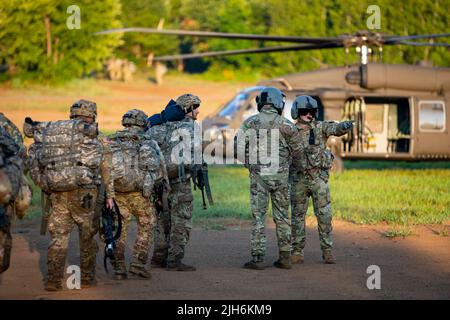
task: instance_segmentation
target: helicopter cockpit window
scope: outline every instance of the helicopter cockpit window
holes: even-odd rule
[[[439,101],[421,101],[419,104],[419,127],[421,131],[443,131],[445,128],[445,112],[444,103]]]
[[[243,93],[239,93],[238,95],[225,105],[219,113],[218,115],[221,117],[228,118],[226,119],[232,120],[235,113],[243,106],[246,101],[248,97],[248,95]]]

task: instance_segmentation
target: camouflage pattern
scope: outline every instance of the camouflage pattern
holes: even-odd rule
[[[80,252],[80,265],[82,280],[90,280],[95,278],[95,269],[96,255],[98,251],[98,245],[94,238],[98,231],[98,222],[94,217],[94,209],[97,197],[97,188],[88,189],[84,188],[67,192],[55,192],[50,195],[51,207],[52,212],[49,219],[48,229],[51,236],[51,241],[48,250],[47,260],[48,272],[48,283],[60,283],[64,275],[65,261],[71,231],[76,224],[79,230]]]
[[[266,249],[265,224],[265,218],[270,197],[272,201],[273,219],[276,224],[278,245],[280,252],[290,252],[291,234],[288,209],[289,205],[288,178],[290,162],[296,169],[299,164],[301,148],[300,141],[297,128],[287,119],[279,115],[277,110],[271,106],[263,106],[260,113],[249,118],[240,126],[241,134],[245,134],[245,139],[243,139],[245,146],[245,166],[249,169],[251,182],[250,187],[251,208],[254,219],[251,240],[252,249],[251,253],[254,258],[256,257],[260,260],[264,257]],[[279,158],[274,160],[278,162],[276,170],[268,164],[261,163],[260,159],[255,163],[250,163],[250,154],[258,154],[260,148],[264,148],[263,144],[257,143],[250,141],[251,137],[246,134],[250,129],[260,132],[264,130],[269,133],[267,143],[270,147],[272,138],[270,129],[279,129],[279,141],[277,141]]]
[[[329,170],[333,163],[333,156],[326,146],[327,138],[332,135],[340,136],[348,132],[342,123],[323,121],[313,121],[309,123],[298,119],[296,124],[299,129],[302,147],[305,151],[302,158],[300,171],[292,170],[291,200],[292,210],[292,253],[298,255],[303,255],[303,251],[305,244],[306,233],[305,226],[305,218],[307,211],[310,196],[313,201],[314,212],[317,218],[321,250],[331,250],[333,245],[332,238],[332,212],[329,187],[328,183],[329,175]],[[313,137],[310,136],[312,131]]]
[[[200,98],[198,96],[191,94],[183,94],[176,99],[176,103],[187,113],[200,106],[201,102]]]
[[[142,193],[138,192],[131,192],[129,193],[116,193],[116,201],[123,219],[122,232],[120,237],[116,243],[114,267],[118,271],[126,274],[125,257],[125,250],[127,234],[127,230],[132,217],[133,215],[136,219],[138,227],[136,240],[134,246],[132,262],[137,264],[144,265],[147,263],[149,251],[153,240],[153,232],[156,220],[154,206],[150,199],[143,197]]]
[[[29,149],[29,165],[30,175],[34,182],[47,193],[56,192],[72,191],[80,187],[99,184],[99,169],[103,155],[102,145],[98,138],[98,130],[96,124],[89,124],[77,119],[38,123],[34,125],[34,128],[30,135],[34,138],[34,142]]]
[[[90,101],[81,99],[77,101],[71,106],[70,111],[70,118],[72,119],[78,116],[84,116],[93,118],[95,120],[97,116],[97,107],[95,102]]]
[[[23,166],[22,160],[19,154],[20,150],[18,146],[3,126],[0,129],[0,213],[0,273],[6,271],[9,267],[10,256],[12,247],[12,239],[10,231],[11,220],[13,216],[13,204],[19,192],[20,188]]]
[[[61,192],[53,192],[50,194],[51,212],[48,228],[51,236],[51,241],[48,250],[47,260],[48,272],[48,279],[47,286],[51,287],[52,285],[59,286],[64,275],[64,269],[68,243],[72,229],[76,224],[79,230],[81,279],[82,283],[95,281],[95,269],[96,255],[98,251],[98,246],[94,238],[99,230],[99,216],[96,207],[98,203],[98,190],[102,187],[106,194],[106,198],[114,198],[115,194],[113,181],[111,175],[112,158],[111,156],[110,141],[103,135],[99,134],[97,139],[100,144],[102,154],[99,173],[101,178],[95,184],[74,190]]]
[[[158,217],[157,225],[155,231],[155,246],[152,260],[161,261],[166,261],[169,263],[173,263],[184,258],[185,247],[188,243],[192,226],[193,200],[192,190],[190,180],[183,182],[174,182],[173,179],[170,183],[171,190],[168,195],[169,203],[169,213],[161,212]]]
[[[7,118],[4,114],[0,112],[0,127],[2,127],[6,130],[9,135],[15,142],[19,147],[20,151],[19,152],[22,158],[25,160],[26,152],[26,147],[24,144],[23,136],[22,134],[15,124]]]
[[[122,125],[125,126],[131,126],[144,127],[144,129],[147,125],[147,120],[148,116],[142,111],[137,109],[133,109],[128,111],[123,115],[122,120]]]
[[[157,142],[160,147],[161,151],[166,162],[167,173],[171,190],[168,195],[169,209],[169,213],[159,212],[158,217],[157,226],[155,232],[154,251],[152,261],[167,262],[171,263],[183,259],[185,247],[188,242],[192,225],[193,199],[192,191],[190,181],[190,166],[194,163],[196,150],[201,152],[201,140],[199,135],[194,134],[195,130],[195,123],[191,118],[186,118],[180,121],[167,122],[160,125],[151,127],[146,134]],[[180,176],[180,166],[172,157],[172,152],[173,148],[181,144],[185,144],[186,154],[183,154],[184,164],[184,176]],[[173,136],[174,132],[181,132],[182,135],[187,134],[189,138],[179,139]]]

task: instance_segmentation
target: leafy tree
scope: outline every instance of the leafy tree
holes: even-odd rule
[[[87,75],[96,70],[100,70],[105,59],[112,55],[114,48],[120,44],[120,35],[112,35],[96,36],[92,34],[100,30],[120,27],[121,23],[118,19],[121,6],[119,0],[110,0],[98,1],[80,0],[76,2],[80,9],[80,29],[69,29],[66,23],[69,16],[67,9],[73,2],[68,0],[12,0],[0,2],[0,61],[5,60],[9,67],[9,77],[30,78],[46,81],[51,80],[64,80]]]

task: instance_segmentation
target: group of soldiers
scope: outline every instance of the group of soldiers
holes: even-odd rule
[[[195,125],[201,101],[196,95],[184,94],[169,103],[164,112],[149,118],[142,110],[132,109],[122,116],[123,129],[109,136],[97,132],[97,107],[94,101],[78,100],[70,108],[70,121],[39,123],[27,118],[24,125],[24,134],[36,139],[27,152],[22,141],[15,141],[1,125],[2,151],[0,185],[1,214],[0,245],[11,242],[9,227],[14,205],[21,182],[14,180],[28,170],[32,179],[42,189],[50,211],[48,228],[51,238],[47,257],[48,275],[45,287],[48,291],[61,291],[68,243],[72,229],[76,224],[79,230],[80,252],[81,288],[96,285],[96,258],[98,247],[95,237],[101,228],[101,212],[117,208],[122,219],[122,231],[115,243],[111,262],[116,280],[123,280],[131,276],[147,279],[151,278],[149,263],[155,268],[165,268],[170,271],[194,271],[195,267],[182,263],[192,227],[193,197],[191,182],[199,169],[193,159],[201,141],[195,134]],[[303,250],[305,246],[305,217],[310,196],[312,200],[317,220],[324,263],[336,263],[332,254],[332,216],[328,179],[334,156],[326,149],[326,140],[331,135],[343,135],[352,129],[352,122],[317,122],[318,102],[308,95],[295,98],[291,112],[295,124],[282,116],[286,96],[278,89],[267,86],[257,96],[258,113],[245,121],[240,128],[243,133],[250,129],[271,131],[275,129],[279,131],[277,170],[268,170],[270,164],[250,161],[250,154],[257,154],[262,143],[253,144],[247,134],[244,140],[244,159],[240,159],[250,172],[250,193],[253,224],[251,239],[251,260],[245,264],[244,268],[260,270],[267,267],[264,262],[266,248],[265,217],[271,197],[280,257],[274,264],[277,268],[290,269],[294,263],[303,263]],[[138,230],[129,269],[125,262],[125,246],[129,222],[134,215],[137,222]],[[175,161],[174,150],[179,143],[189,144],[181,158],[188,161]],[[174,139],[174,132],[188,133],[188,139]],[[151,245],[155,247],[151,261],[148,256]],[[120,175],[118,168],[120,162],[125,167]],[[131,178],[133,172],[143,173],[136,178]],[[289,219],[289,205],[292,205],[292,215]]]
[[[240,129],[244,133],[250,130],[258,132],[271,132],[275,129],[279,132],[278,143],[278,156],[276,170],[272,169],[273,163],[261,161],[251,162],[251,154],[260,154],[262,148],[271,144],[271,135],[265,142],[252,143],[246,134],[244,145],[245,149],[243,162],[250,172],[250,199],[253,218],[253,228],[251,238],[251,251],[252,259],[245,264],[244,268],[260,270],[265,268],[264,258],[266,251],[265,218],[270,198],[272,202],[273,219],[276,225],[276,232],[280,259],[274,262],[274,266],[285,269],[292,269],[292,265],[304,262],[304,250],[306,237],[305,220],[310,196],[312,198],[314,211],[318,221],[318,228],[323,259],[326,264],[334,264],[335,260],[332,254],[332,212],[328,180],[334,157],[326,145],[329,135],[342,136],[351,130],[354,123],[350,121],[336,122],[317,120],[318,102],[310,96],[297,96],[291,108],[291,117],[296,120],[295,124],[282,116],[286,98],[278,88],[267,87],[260,92],[256,99],[259,113],[245,120]],[[291,220],[289,218],[289,204],[292,208]]]

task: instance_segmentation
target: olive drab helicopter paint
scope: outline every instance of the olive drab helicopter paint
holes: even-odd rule
[[[342,138],[332,138],[329,142],[338,163],[342,164],[341,159],[450,160],[450,109],[450,68],[413,65],[373,63],[369,61],[372,53],[381,52],[384,46],[395,45],[450,47],[449,43],[419,41],[450,37],[450,33],[438,34],[403,36],[387,35],[365,31],[333,37],[305,37],[211,32],[176,30],[161,30],[145,28],[123,28],[98,32],[97,34],[106,34],[116,32],[140,32],[155,34],[269,41],[287,42],[296,44],[285,46],[269,46],[261,48],[173,55],[153,58],[157,61],[164,61],[241,54],[343,48],[347,51],[353,47],[359,55],[359,64],[291,74],[260,82],[254,87],[248,88],[240,92],[213,114],[203,120],[203,129],[209,130],[214,138],[220,138],[221,143],[226,144],[233,137],[227,137],[226,129],[237,129],[246,118],[257,112],[255,98],[263,86],[275,86],[286,94],[287,100],[284,116],[292,120],[289,113],[290,106],[297,95],[309,95],[315,98],[319,104],[318,120],[355,120],[354,130]]]

